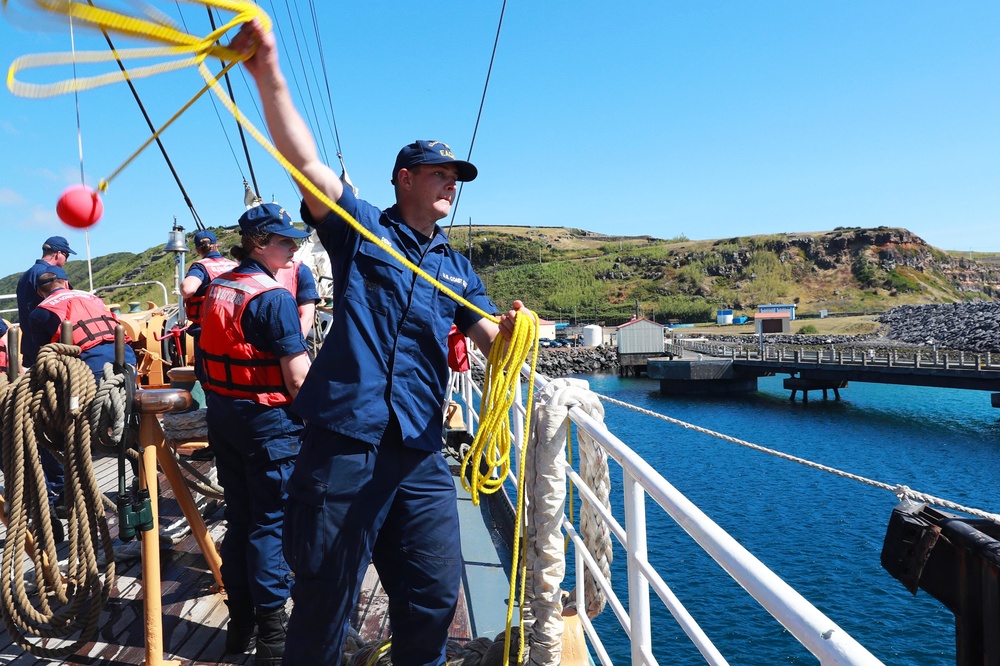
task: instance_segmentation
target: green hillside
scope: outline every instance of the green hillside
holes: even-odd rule
[[[751,315],[760,303],[797,302],[800,317],[826,310],[832,313],[864,313],[885,311],[896,305],[993,299],[1000,295],[1000,258],[995,254],[937,250],[906,230],[880,227],[876,229],[840,228],[825,232],[804,232],[705,240],[607,236],[578,229],[558,227],[458,227],[450,231],[451,244],[469,257],[486,284],[490,296],[503,308],[519,297],[546,318],[621,323],[636,313],[660,321],[696,322],[713,320],[718,308]],[[158,246],[137,254],[121,253],[93,259],[94,286],[156,281],[166,286],[174,303],[174,258]],[[108,303],[163,302],[163,288],[154,284],[98,292]],[[72,282],[80,289],[88,286],[86,261],[76,260],[65,265]],[[239,239],[235,227],[214,229],[224,252]],[[0,289],[14,293],[17,273],[0,280]],[[192,252],[185,257],[189,263],[196,255]]]

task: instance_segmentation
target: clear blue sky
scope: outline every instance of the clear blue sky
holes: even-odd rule
[[[509,2],[473,157],[481,176],[463,189],[457,223],[570,226],[608,234],[725,238],[739,235],[828,230],[838,226],[903,226],[943,249],[1000,251],[1000,39],[1000,4],[992,1],[710,1],[562,2]],[[468,153],[502,2],[442,0],[436,3],[315,1],[334,109],[348,171],[364,198],[384,207],[392,201],[389,173],[397,149],[418,137],[447,141],[460,156]],[[36,257],[44,237],[61,233],[85,257],[85,235],[60,224],[53,209],[62,189],[80,181],[74,97],[23,100],[3,90],[0,108],[0,203],[5,213],[3,275],[25,269]],[[244,209],[242,179],[249,174],[232,118],[204,98],[164,135],[164,143],[202,219],[210,226],[233,224]],[[195,224],[157,149],[153,146],[110,185],[104,218],[90,233],[92,256],[164,244],[174,216],[190,231]],[[125,84],[79,94],[86,181],[92,186],[116,168],[149,134]],[[18,18],[9,11],[0,24],[0,61],[5,67],[21,54],[69,50],[68,26]],[[286,1],[262,3],[279,23],[289,78],[301,99],[308,100],[300,63],[315,72],[320,66],[313,25],[292,34]],[[136,82],[141,96],[156,123],[164,121],[200,87],[199,75],[193,69]],[[288,177],[255,145],[251,157],[262,195],[297,210],[297,194]],[[335,160],[325,86],[311,85],[327,155]],[[254,121],[260,118],[243,74],[233,77],[236,101]],[[208,33],[206,11],[197,4],[181,3],[184,19],[199,34]],[[23,79],[38,82],[72,76],[68,68],[22,73]],[[76,32],[76,49],[105,49],[102,36]],[[293,12],[309,15],[307,0],[289,0]],[[154,2],[154,6],[176,17],[175,2]]]

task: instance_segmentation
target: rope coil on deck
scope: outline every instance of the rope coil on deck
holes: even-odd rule
[[[9,636],[19,647],[41,658],[59,658],[75,653],[95,636],[99,617],[115,580],[113,545],[91,459],[91,428],[86,409],[96,393],[92,372],[78,357],[80,348],[72,345],[52,344],[43,347],[34,366],[13,384],[2,388],[3,464],[8,516],[8,531],[2,559],[2,579],[0,587],[3,620]],[[65,493],[69,532],[69,548],[63,576],[52,533],[52,517],[38,449],[43,445],[62,459],[65,471]],[[32,560],[38,592],[33,601],[25,590],[25,552]],[[68,643],[53,649],[29,640],[29,636],[60,639]],[[104,564],[100,564],[98,552],[102,547]]]

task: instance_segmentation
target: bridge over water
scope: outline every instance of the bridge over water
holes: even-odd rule
[[[680,356],[680,360],[648,359],[647,376],[659,380],[663,393],[723,393],[756,391],[758,377],[788,374],[783,387],[792,391],[791,400],[799,390],[807,401],[809,391],[822,390],[824,398],[830,390],[839,400],[839,390],[847,387],[850,381],[990,391],[992,405],[1000,408],[1000,354],[959,352],[941,352],[925,349],[864,350],[853,347],[838,349],[834,347],[807,349],[770,345],[727,346],[699,341],[683,341],[668,351]]]

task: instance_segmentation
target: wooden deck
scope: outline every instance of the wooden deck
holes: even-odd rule
[[[246,664],[252,661],[251,655],[224,655],[225,626],[228,621],[228,610],[224,603],[224,594],[212,591],[214,580],[192,534],[188,533],[175,543],[161,549],[164,651],[164,658],[187,664]],[[118,579],[100,619],[98,637],[74,655],[63,660],[40,659],[22,651],[0,627],[0,665],[54,664],[58,663],[114,666],[145,663],[141,561],[137,558],[118,564]],[[459,486],[460,507],[463,523],[463,548],[466,552],[465,584],[458,614],[452,628],[452,637],[461,643],[480,635],[492,637],[503,631],[507,579],[479,513]],[[352,624],[367,643],[388,637],[387,601],[374,570],[369,569]],[[225,533],[222,503],[195,495],[213,540],[218,542]],[[172,524],[183,527],[179,505],[161,473],[160,530]],[[113,456],[95,459],[100,487],[114,500],[117,494],[117,465]],[[108,513],[113,535],[117,534],[116,517]],[[116,541],[116,547],[138,549],[138,542],[128,545]],[[207,472],[211,463],[197,463]],[[0,524],[0,537],[7,537]]]

